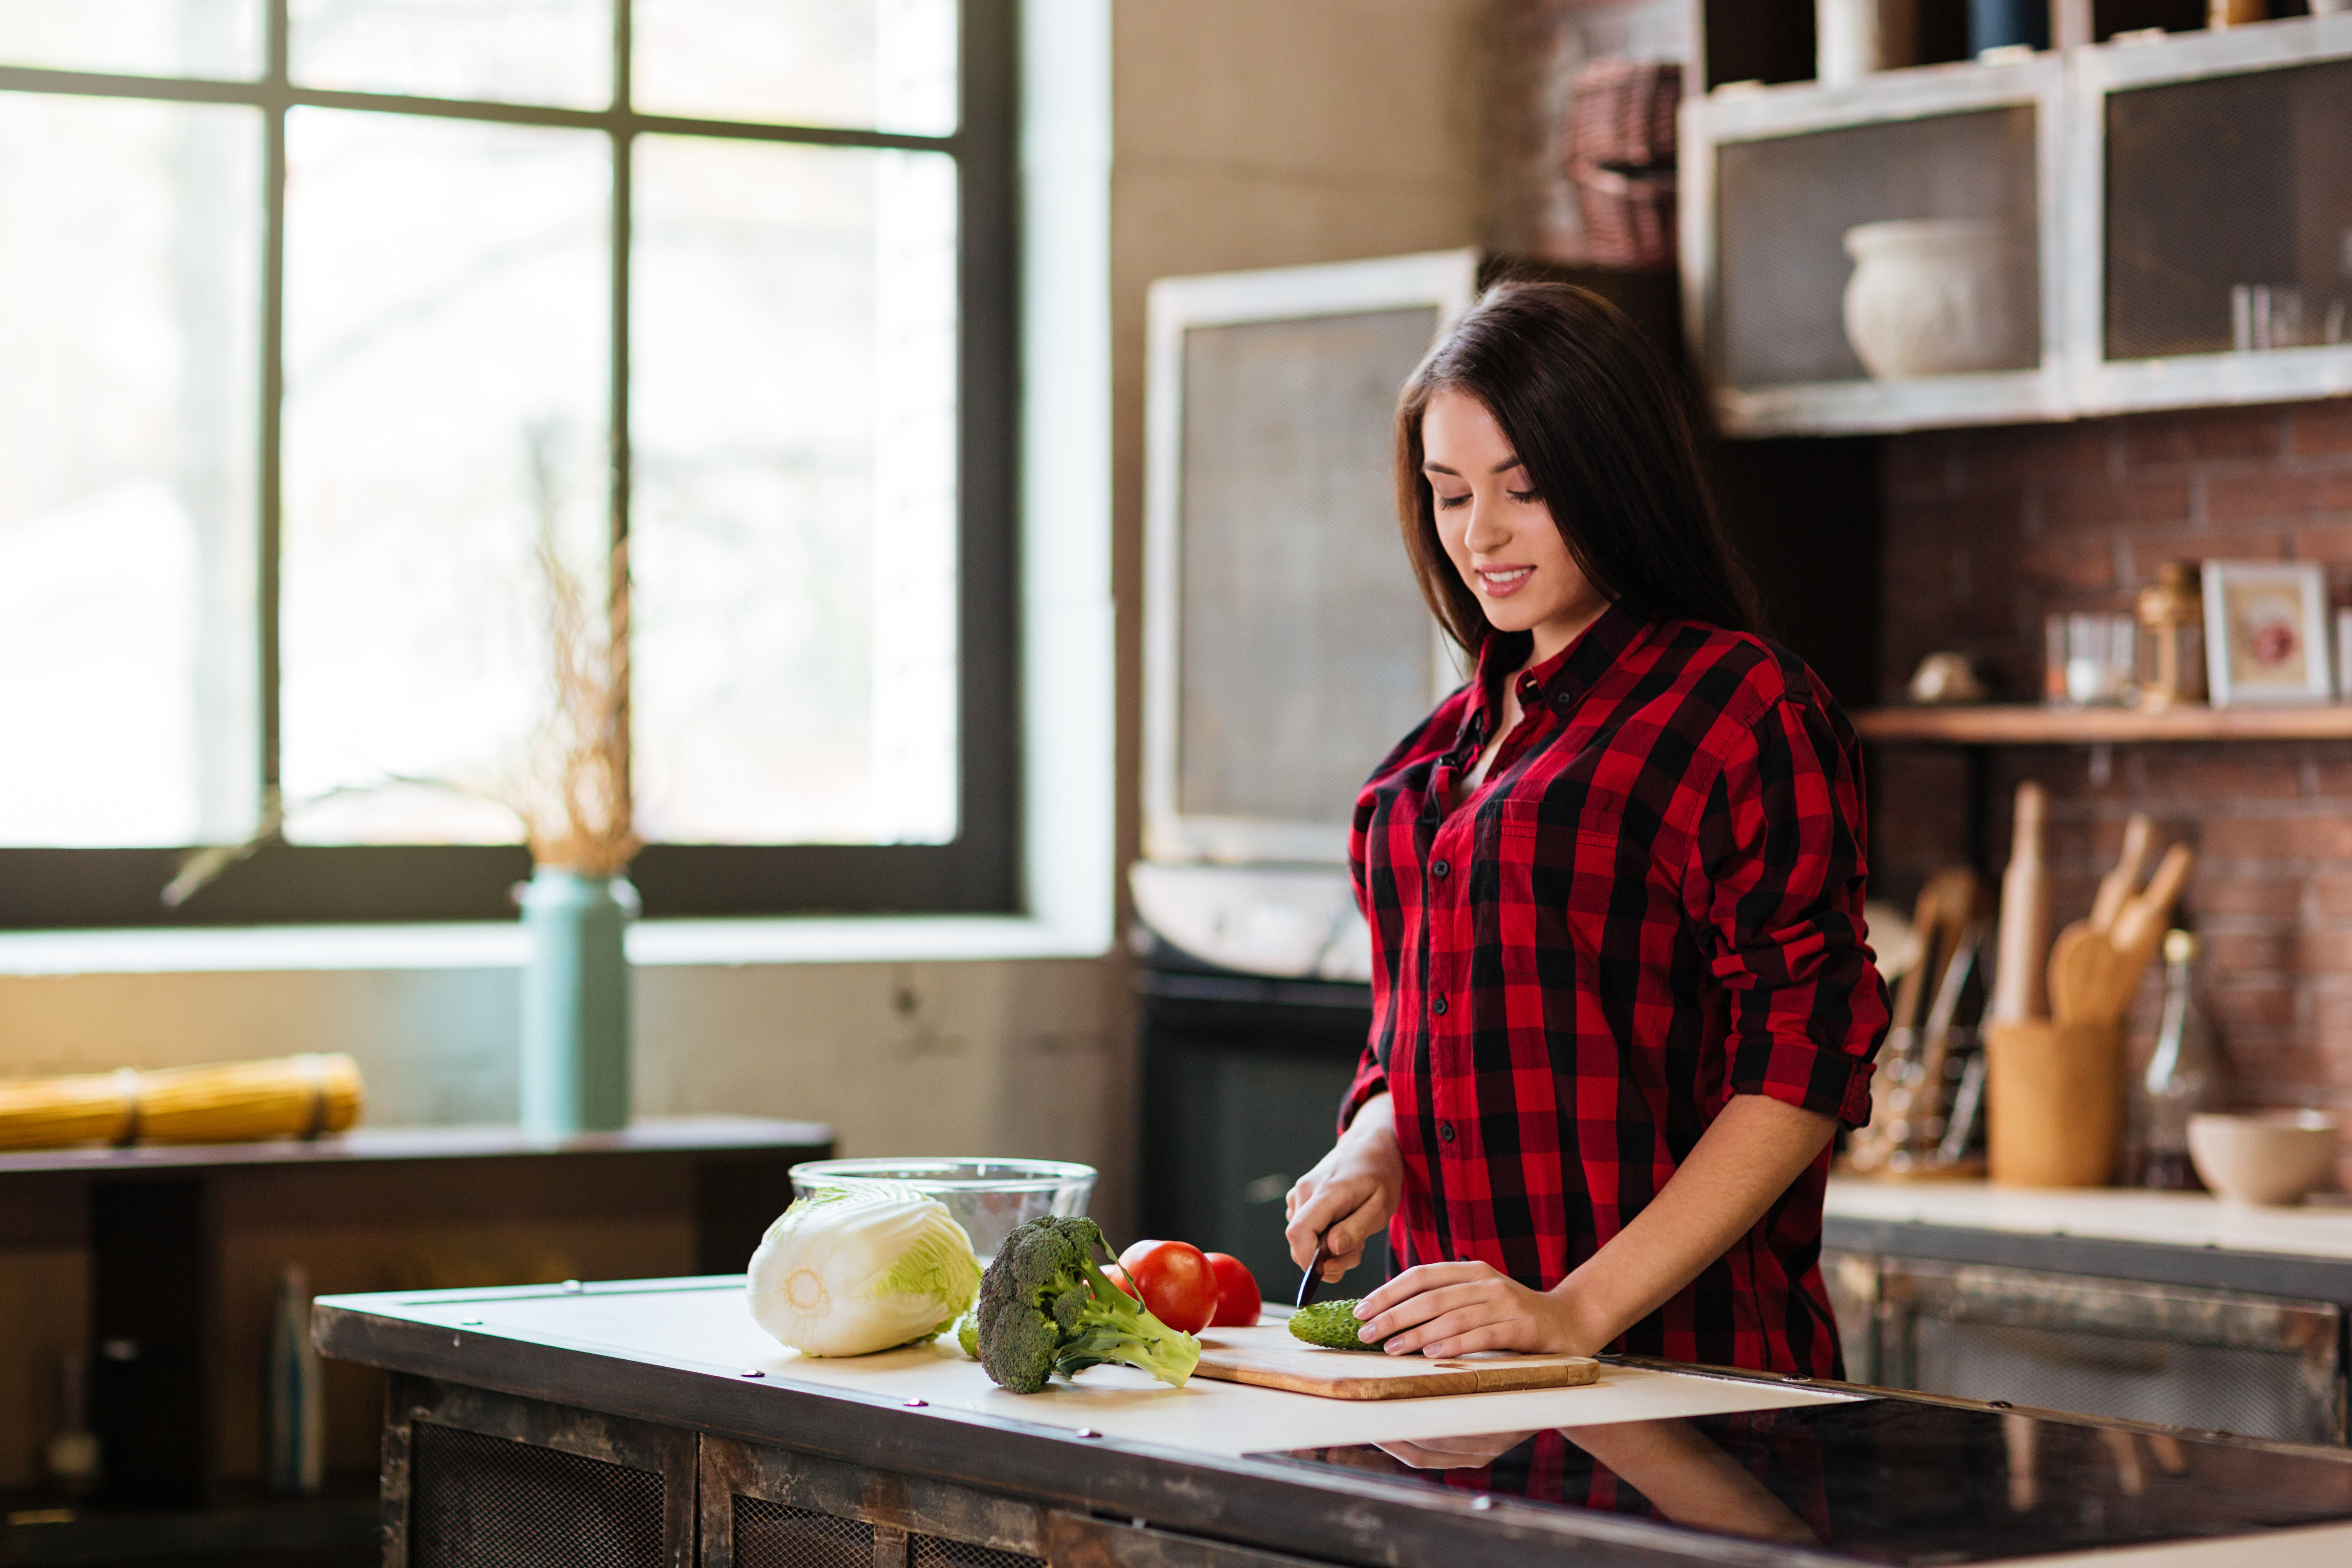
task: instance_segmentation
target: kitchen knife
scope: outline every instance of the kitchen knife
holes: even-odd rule
[[[1302,1310],[1312,1304],[1323,1282],[1321,1273],[1323,1268],[1329,1260],[1328,1243],[1324,1237],[1318,1237],[1317,1247],[1312,1259],[1306,1270],[1298,1288],[1295,1306]]]

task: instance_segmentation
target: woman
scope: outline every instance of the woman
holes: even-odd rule
[[[1398,746],[1358,796],[1349,853],[1358,896],[1374,935],[1374,1024],[1331,1152],[1289,1192],[1287,1242],[1303,1268],[1322,1237],[1337,1280],[1385,1225],[1397,1273],[1358,1308],[1365,1340],[1433,1357],[1496,1349],[1589,1354],[1604,1350],[1810,1375],[1839,1374],[1838,1340],[1817,1261],[1832,1129],[1866,1121],[1870,1062],[1886,1022],[1885,991],[1864,938],[1864,812],[1857,742],[1829,694],[1796,658],[1754,635],[1753,595],[1714,518],[1684,405],[1664,363],[1624,317],[1591,293],[1560,285],[1512,284],[1488,293],[1428,356],[1401,395],[1396,476],[1405,542],[1424,595],[1449,635],[1475,657],[1476,675]]]

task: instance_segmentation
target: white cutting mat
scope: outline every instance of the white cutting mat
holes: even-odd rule
[[[777,1345],[750,1320],[740,1283],[695,1280],[597,1284],[576,1295],[548,1291],[488,1293],[473,1299],[425,1298],[405,1309],[459,1334],[508,1332],[731,1378],[756,1368],[772,1383],[814,1384],[1066,1428],[1091,1428],[1113,1436],[1220,1456],[1309,1447],[1460,1436],[1792,1406],[1850,1397],[1819,1389],[1602,1365],[1597,1382],[1581,1387],[1358,1403],[1198,1378],[1174,1390],[1125,1367],[1102,1366],[1025,1397],[1003,1392],[950,1341],[859,1358],[808,1358]]]

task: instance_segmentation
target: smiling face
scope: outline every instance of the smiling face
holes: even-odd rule
[[[1599,616],[1607,604],[1579,567],[1510,440],[1486,405],[1464,393],[1444,389],[1431,395],[1422,420],[1423,473],[1431,487],[1437,538],[1492,626],[1500,631],[1533,633],[1535,663],[1557,654]]]

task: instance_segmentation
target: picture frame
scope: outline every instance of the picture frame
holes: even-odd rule
[[[2352,701],[2352,609],[2339,608],[2335,611],[2336,644],[2336,694],[2338,701]]]
[[[2325,574],[2319,563],[2210,560],[2203,563],[2202,579],[2210,699],[2213,706],[2324,703],[2330,700],[2334,686]]]

